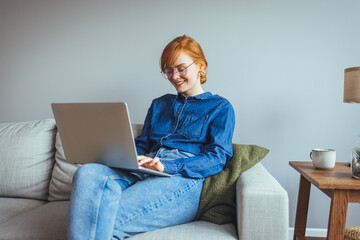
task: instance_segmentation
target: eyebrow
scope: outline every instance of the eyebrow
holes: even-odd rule
[[[181,66],[187,65],[185,64],[187,63],[182,63],[177,65],[174,67],[174,68]],[[173,68],[173,67],[167,66],[169,68]]]

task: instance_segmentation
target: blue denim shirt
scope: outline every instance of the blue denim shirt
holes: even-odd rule
[[[235,122],[235,117],[233,108],[229,101],[218,95],[214,95],[208,92],[196,96],[186,98],[183,94],[179,93],[176,95],[168,94],[153,100],[146,117],[141,135],[135,139],[138,155],[143,155],[157,151],[162,148],[176,149],[194,154],[195,156],[187,158],[181,158],[174,160],[163,160],[164,168],[164,172],[171,174],[179,173],[185,176],[195,178],[202,178],[216,174],[222,171],[226,161],[232,156],[232,140]]]

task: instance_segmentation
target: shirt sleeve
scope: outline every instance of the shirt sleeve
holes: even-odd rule
[[[149,109],[148,110],[141,133],[139,136],[135,138],[135,142],[138,156],[139,155],[144,155],[150,152],[151,147],[151,143],[149,139],[151,128],[151,123],[153,108],[154,103],[153,101]]]
[[[222,171],[227,160],[232,157],[233,152],[232,145],[232,140],[235,124],[235,116],[233,108],[228,101],[227,104],[218,111],[213,121],[209,126],[208,132],[209,138],[209,143],[203,146],[201,153],[193,157],[185,158],[181,158],[174,160],[164,160],[160,161],[164,164],[164,172],[171,174],[179,173],[186,177],[197,178],[204,178],[218,173]]]

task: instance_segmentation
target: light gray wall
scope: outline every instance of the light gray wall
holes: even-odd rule
[[[186,34],[192,36],[202,45],[209,63],[208,83],[204,84],[204,89],[227,97],[233,104],[237,117],[234,142],[262,145],[272,150],[263,163],[288,192],[290,201],[290,227],[294,224],[299,174],[289,167],[288,161],[309,160],[308,155],[312,148],[336,148],[338,161],[348,161],[351,148],[360,132],[360,105],[342,103],[344,67],[360,66],[360,13],[360,0],[309,0],[297,1],[293,0],[181,1],[159,0],[155,1],[139,0],[130,1],[0,0],[0,122],[25,121],[52,117],[50,102],[93,101],[128,101],[133,122],[142,122],[152,99],[163,94],[174,91],[169,83],[159,75],[159,58],[163,47],[176,36]],[[326,229],[330,200],[314,188],[311,193],[308,227]],[[348,213],[347,225],[358,225],[359,206],[351,204]]]

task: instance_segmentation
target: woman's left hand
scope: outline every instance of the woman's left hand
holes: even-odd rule
[[[151,169],[161,172],[165,171],[164,170],[164,165],[163,165],[158,157],[152,158],[143,155],[139,155],[138,157],[139,165],[142,167],[149,168],[147,169]]]

